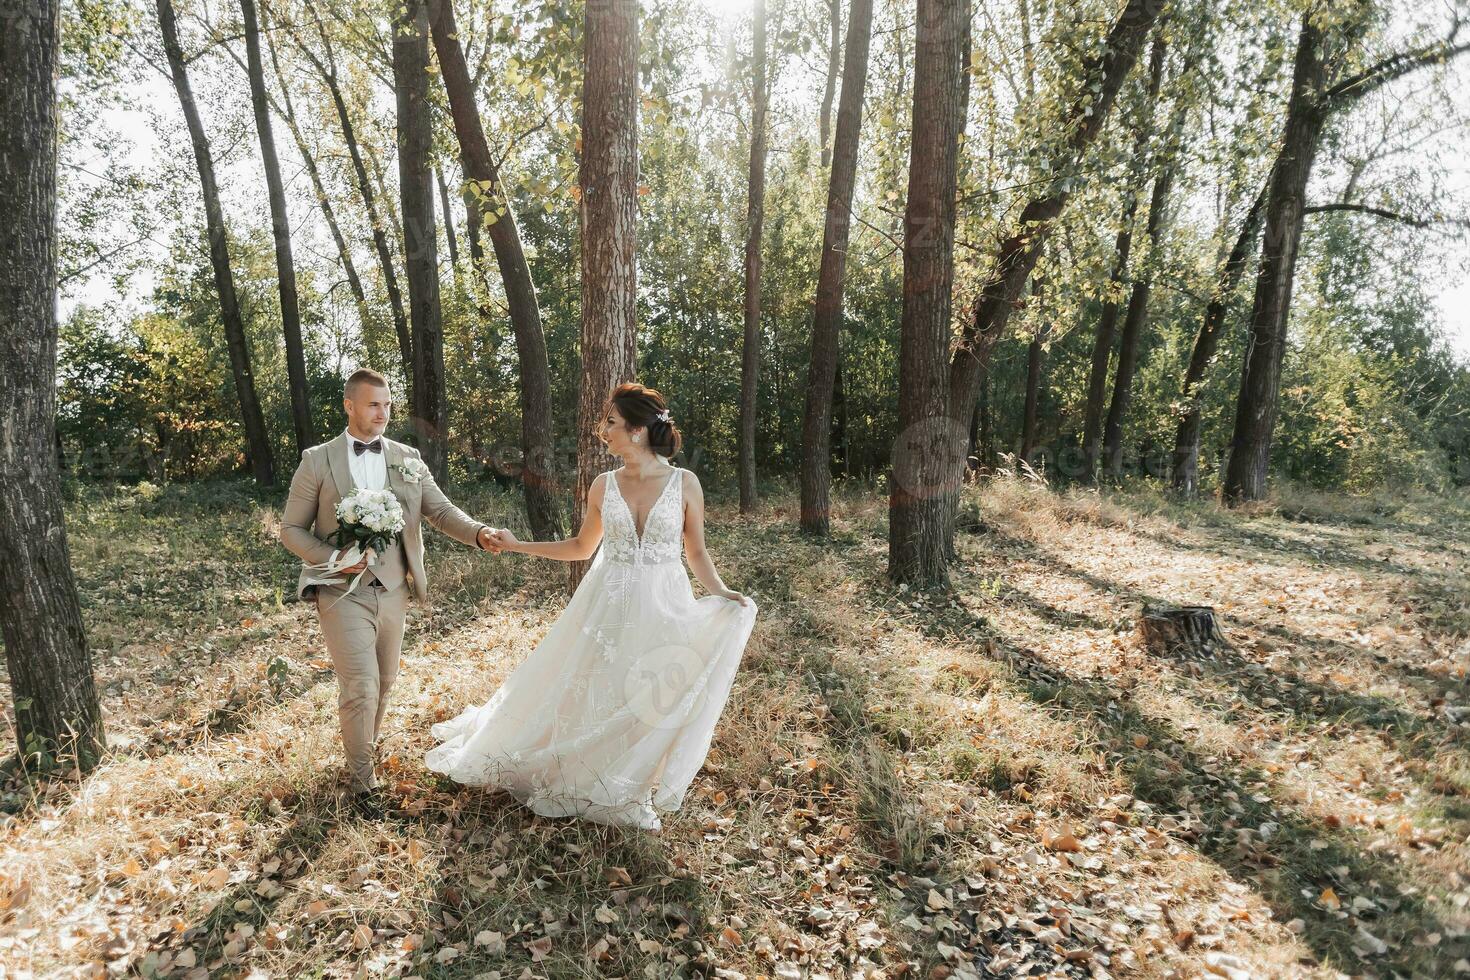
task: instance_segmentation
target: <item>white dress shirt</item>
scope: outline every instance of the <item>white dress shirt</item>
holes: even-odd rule
[[[369,490],[382,490],[387,484],[387,467],[385,454],[368,451],[358,454],[352,443],[363,442],[351,434],[350,430],[345,430],[348,443],[348,457],[353,483],[357,488]]]

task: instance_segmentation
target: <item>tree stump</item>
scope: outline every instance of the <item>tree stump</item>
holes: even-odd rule
[[[1177,656],[1210,657],[1218,650],[1227,648],[1229,644],[1220,629],[1212,606],[1145,606],[1138,621],[1138,629],[1146,648],[1153,652]]]

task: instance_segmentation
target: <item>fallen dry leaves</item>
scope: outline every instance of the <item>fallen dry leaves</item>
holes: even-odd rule
[[[436,582],[463,582],[471,603],[439,610],[434,634],[411,636],[382,765],[400,814],[378,826],[337,819],[320,776],[336,755],[332,678],[305,610],[268,603],[200,629],[133,639],[100,657],[110,713],[128,751],[84,787],[41,784],[0,838],[0,957],[41,975],[140,972],[159,976],[460,973],[522,978],[582,973],[783,977],[1179,976],[1325,976],[1345,972],[1468,975],[1466,820],[1448,817],[1468,786],[1452,741],[1470,733],[1466,686],[1470,649],[1452,629],[1455,600],[1413,569],[1449,569],[1468,554],[1463,540],[1397,526],[1143,512],[1097,498],[1011,497],[1003,487],[985,501],[991,532],[963,537],[960,589],[950,598],[895,591],[881,581],[880,501],[843,503],[847,542],[829,551],[796,540],[772,517],[712,543],[732,581],[768,575],[771,594],[714,747],[680,814],[657,840],[533,818],[504,800],[441,785],[420,766],[427,723],[492,690],[546,629],[560,607],[550,577],[487,594],[476,566],[453,552],[436,553]],[[1148,596],[1214,603],[1236,648],[1227,660],[1149,658],[1132,639],[1132,616]],[[274,697],[265,666],[283,656],[295,693]]]

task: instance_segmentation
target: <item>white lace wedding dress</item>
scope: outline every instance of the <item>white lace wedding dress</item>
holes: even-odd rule
[[[431,728],[440,745],[426,753],[426,766],[462,784],[505,789],[540,815],[581,817],[594,822],[659,829],[661,814],[676,811],[705,758],[756,617],[757,608],[713,595],[695,599],[682,558],[683,509],[682,472],[676,467],[647,516],[641,537],[613,473],[608,473],[602,508],[604,540],[587,574],[541,643],[513,670],[490,700]]]

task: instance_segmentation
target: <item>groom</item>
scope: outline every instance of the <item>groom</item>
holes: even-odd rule
[[[304,561],[297,585],[298,597],[316,604],[319,622],[337,675],[339,720],[355,808],[366,816],[380,815],[383,807],[374,772],[377,740],[397,671],[410,591],[421,602],[428,602],[421,519],[463,544],[493,551],[493,529],[470,518],[448,500],[422,465],[404,465],[420,459],[419,450],[382,437],[392,412],[388,381],[375,370],[358,369],[346,381],[343,402],[348,421],[344,434],[305,451],[293,478],[279,536],[285,547]],[[342,571],[339,584],[310,584],[323,573],[306,566],[328,564],[338,553],[325,539],[337,528],[335,509],[340,499],[357,489],[386,489],[394,493],[402,503],[406,523],[400,541],[370,567],[365,560]],[[356,588],[347,593],[347,585],[358,572],[364,573]]]

